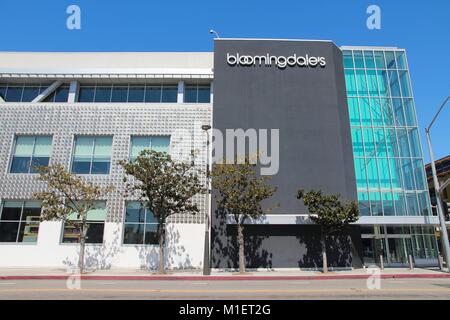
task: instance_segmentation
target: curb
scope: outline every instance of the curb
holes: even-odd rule
[[[0,281],[3,280],[66,280],[73,277],[78,277],[82,280],[114,280],[131,281],[135,280],[156,281],[171,281],[178,280],[199,281],[203,281],[207,280],[212,281],[231,281],[254,280],[266,280],[270,281],[275,280],[342,280],[367,279],[370,277],[377,277],[373,275],[353,275],[305,276],[230,276],[158,276],[160,275],[152,276],[95,276],[85,275],[81,276],[73,275],[33,275],[0,276]],[[442,278],[450,278],[450,274],[386,274],[378,276],[382,279],[419,279]]]

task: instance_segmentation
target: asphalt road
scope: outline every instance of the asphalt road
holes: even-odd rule
[[[300,281],[269,280],[261,281],[180,281],[176,280],[168,281],[133,281],[85,280],[80,283],[60,280],[42,280],[0,281],[0,300],[16,300],[29,299],[38,300],[59,299],[144,299],[148,300],[163,299],[301,299],[429,299],[433,300],[442,299],[450,299],[450,279],[382,279],[380,283],[381,289],[369,289],[366,280],[322,280]]]

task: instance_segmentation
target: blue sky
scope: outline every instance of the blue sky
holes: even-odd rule
[[[221,37],[327,39],[335,41],[339,45],[373,45],[402,47],[407,49],[424,153],[427,162],[428,156],[423,132],[426,124],[430,122],[439,105],[450,92],[450,20],[448,16],[450,1],[446,0],[420,1],[390,0],[363,1],[359,0],[271,1],[218,0],[200,1],[155,1],[133,0],[122,1],[90,0],[46,0],[12,1],[0,0],[0,26],[1,34],[0,51],[212,51],[212,38],[208,31],[211,27],[219,32]],[[450,104],[441,115],[432,131],[433,145],[436,159],[450,154]],[[66,9],[71,3],[81,7],[82,29],[69,31],[66,27]],[[381,8],[381,30],[369,30],[366,26],[366,8],[374,3]]]

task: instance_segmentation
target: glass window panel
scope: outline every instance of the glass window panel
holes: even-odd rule
[[[112,91],[111,102],[127,102],[128,96],[128,86],[114,86]]]
[[[385,69],[386,67],[385,62],[384,55],[383,51],[375,51],[374,54],[375,62],[377,70],[378,69]]]
[[[89,211],[87,215],[87,219],[90,221],[105,221],[106,219],[107,213],[106,202],[102,201],[98,201],[95,205],[95,207]]]
[[[384,97],[388,97],[390,95],[389,90],[389,83],[388,79],[387,72],[383,70],[377,70],[376,72],[377,74],[378,84],[380,96]]]
[[[369,100],[368,98],[363,98],[359,99],[360,104],[361,122],[363,126],[372,126],[371,115],[370,109],[371,109],[370,105]]]
[[[387,157],[386,139],[384,131],[382,128],[375,128],[374,131],[375,142],[377,153],[377,157]]]
[[[155,224],[146,224],[145,227],[145,244],[151,245],[153,244],[157,244],[159,243],[157,233],[157,225]]]
[[[200,103],[210,103],[211,93],[211,89],[210,85],[199,85],[198,88],[198,95],[197,102]]]
[[[396,54],[396,59],[398,67],[398,69],[407,69],[407,65],[406,60],[405,53],[400,51],[397,51]]]
[[[397,131],[398,143],[400,151],[400,157],[410,157],[410,151],[408,142],[407,131],[406,129],[398,128]]]
[[[365,160],[364,158],[356,158],[354,159],[355,167],[355,173],[357,185],[358,190],[359,189],[367,189],[367,169],[366,165]]]
[[[129,202],[127,205],[126,209],[125,220],[126,223],[144,223],[145,221],[145,209],[140,202]]]
[[[177,102],[178,91],[178,87],[175,85],[164,85],[163,88],[162,94],[162,98],[161,102],[166,103],[173,102]]]
[[[382,195],[383,204],[384,214],[386,216],[393,216],[395,215],[394,202],[394,198],[392,193],[390,192],[383,192]]]
[[[144,244],[144,224],[130,224],[126,223],[124,227],[124,239],[123,243],[126,244],[140,244],[140,245]]]
[[[401,99],[396,98],[392,99],[395,117],[396,125],[399,126],[404,126],[406,125],[403,108],[402,103],[402,99]]]
[[[2,208],[1,218],[0,220],[20,220],[21,216],[22,209],[23,203],[22,201],[5,201]]]
[[[410,99],[403,99],[403,103],[406,119],[406,124],[409,126],[416,126],[417,124],[416,118],[415,115],[415,110],[413,100],[409,98]]]
[[[377,78],[377,74],[375,70],[367,70],[367,78],[368,84],[369,94],[373,96],[378,96],[379,94],[378,89]]]
[[[144,102],[145,90],[145,86],[131,86],[129,87],[128,98],[128,102]]]
[[[9,102],[20,102],[22,97],[23,86],[8,86],[8,87],[6,95],[6,101]]]
[[[399,71],[400,82],[402,94],[403,97],[412,97],[412,93],[410,85],[408,71]]]
[[[422,160],[413,160],[413,167],[417,190],[426,190],[427,188],[425,177],[424,166]]]
[[[417,194],[419,195],[418,196],[420,208],[420,214],[424,216],[430,216],[432,215],[431,210],[431,208],[429,200],[429,196],[428,192],[421,192]]]
[[[351,131],[352,135],[352,139],[353,151],[354,156],[359,157],[363,157],[364,155],[363,143],[362,138],[362,132],[360,128],[352,128]]]
[[[6,95],[7,87],[5,86],[0,86],[0,97],[4,100],[6,99]]]
[[[44,136],[37,136],[36,139],[34,150],[34,156],[41,157],[50,157],[52,150],[52,137]]]
[[[19,227],[19,222],[7,222],[3,221],[1,222],[0,223],[0,242],[16,242],[17,240],[18,231]]]
[[[361,216],[370,216],[370,206],[369,197],[367,192],[358,192],[358,200],[359,208]]]
[[[405,186],[404,186],[406,190],[415,190],[414,178],[414,174],[412,166],[411,160],[407,159],[402,159],[403,180],[404,180]]]
[[[410,141],[411,149],[411,156],[414,157],[421,157],[421,153],[419,139],[418,131],[415,127],[414,129],[408,129],[409,141]]]
[[[411,216],[416,216],[420,214],[417,201],[416,193],[406,193],[406,199],[408,211],[408,215]]]
[[[39,223],[33,222],[21,222],[19,228],[19,232],[17,242],[22,243],[35,243],[37,242],[39,227]]]
[[[93,153],[93,142],[94,138],[92,137],[87,137],[79,136],[77,137],[76,138],[75,149],[75,153],[74,153],[76,157],[83,157],[83,158],[87,157],[90,159]]]
[[[364,51],[365,68],[366,67],[368,69],[373,69],[375,68],[375,64],[373,52],[371,51]]]
[[[33,152],[33,148],[35,140],[35,137],[31,136],[17,136],[16,139],[15,150],[14,155],[17,156],[32,156]]]
[[[55,94],[54,102],[68,102],[69,88],[68,86],[60,86],[60,87],[56,89]]]
[[[348,98],[349,115],[350,119],[350,124],[353,125],[360,125],[360,118],[358,102],[357,98]]]
[[[395,203],[396,215],[399,216],[403,216],[407,215],[406,206],[405,197],[403,192],[394,192],[393,195],[394,205]]]
[[[385,130],[386,138],[387,152],[389,157],[399,157],[399,154],[397,140],[396,136],[395,129],[387,128]]]
[[[363,128],[363,134],[366,157],[374,157],[375,155],[375,144],[373,134],[373,130],[370,128]]]
[[[38,157],[34,156],[31,160],[30,173],[39,173],[37,167],[46,166],[48,166],[50,158],[48,157]]]
[[[109,174],[110,170],[110,161],[97,159],[92,162],[91,170],[91,174]]]
[[[196,103],[197,101],[197,93],[198,93],[197,89],[197,85],[186,85],[185,87],[184,98],[184,102],[189,103]]]
[[[95,87],[87,87],[81,86],[79,92],[78,101],[81,102],[93,102],[94,100],[95,91]]]
[[[39,94],[40,88],[39,86],[31,87],[33,86],[25,86],[24,89],[22,97],[22,102],[30,102],[36,98]]]
[[[359,68],[363,69],[364,68],[364,64],[362,51],[354,51],[354,58],[355,68]]]
[[[380,99],[376,98],[371,98],[370,100],[371,112],[372,116],[373,126],[382,126],[383,124],[382,111],[380,101]]]
[[[130,155],[132,160],[139,156],[139,155],[143,150],[148,149],[151,147],[151,138],[149,137],[132,137],[131,142],[131,155]]]
[[[388,159],[384,158],[379,158],[377,159],[379,172],[380,180],[380,187],[383,188],[391,188],[391,183],[390,176],[389,171],[390,173],[389,167],[389,163]]]
[[[88,227],[86,243],[91,244],[99,244],[103,243],[104,223],[92,222],[94,223],[89,223],[89,227]],[[79,243],[79,229],[77,225],[73,225],[65,224],[64,230],[63,243]]]
[[[354,71],[353,69],[347,69],[344,71],[345,77],[346,87],[348,96],[356,96],[357,94],[356,81]]]
[[[161,102],[162,86],[160,85],[157,85],[153,86],[147,86],[146,89],[145,98],[145,102],[152,103],[159,103]]]
[[[97,86],[96,89],[95,93],[95,97],[94,101],[97,102],[111,102],[111,95],[112,87],[110,86]]]
[[[374,188],[379,188],[379,176],[377,166],[377,162],[375,158],[367,158],[366,161],[368,177],[368,183],[369,189]]]
[[[389,161],[390,173],[392,185],[393,190],[394,189],[399,189],[403,188],[403,181],[401,167],[401,161],[400,159],[396,159],[391,158]]]
[[[393,126],[395,121],[394,118],[394,116],[392,108],[391,100],[387,98],[382,98],[380,99],[381,105],[383,120],[383,122],[385,126]]]
[[[148,225],[148,223],[157,224],[158,222],[156,218],[153,213],[154,212],[152,212],[148,209],[146,209],[146,221],[145,221]]]
[[[43,102],[53,103],[55,99],[55,94],[56,96],[55,92],[53,92],[50,94],[45,98],[44,98]]]
[[[372,215],[373,216],[381,216],[383,215],[382,206],[382,202],[380,192],[371,192],[369,193],[370,197],[370,204]]]
[[[353,60],[352,51],[348,51],[347,50],[343,51],[344,64],[344,68],[354,68]]]
[[[109,160],[111,156],[112,150],[112,137],[95,137],[94,155],[94,159],[103,159],[103,160],[107,159]]]
[[[30,169],[31,161],[31,157],[26,157],[14,156],[12,160],[10,173],[29,173]]]
[[[386,64],[388,69],[397,69],[394,52],[390,51],[385,51]]]
[[[365,70],[356,70],[356,78],[358,93],[361,96],[367,96],[368,94],[368,90],[366,76]]]
[[[160,152],[164,152],[169,153],[170,149],[170,137],[168,136],[154,136],[156,137],[152,137],[151,146],[152,150],[154,150]]]
[[[392,70],[387,73],[389,73],[390,85],[390,92],[393,98],[394,97],[401,97],[400,86],[397,72],[396,70]]]

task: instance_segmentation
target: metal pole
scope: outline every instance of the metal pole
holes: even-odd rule
[[[211,275],[210,258],[210,205],[211,207],[210,200],[211,193],[210,188],[210,166],[209,161],[210,163],[209,156],[210,156],[209,151],[210,141],[209,134],[208,130],[205,130],[207,137],[207,153],[206,176],[206,183],[207,193],[205,225],[204,253],[203,271],[203,275]]]
[[[414,269],[414,264],[412,255],[410,253],[409,258],[409,269],[412,270]]]
[[[426,134],[429,151],[433,180],[437,204],[437,211],[440,223],[441,235],[441,240],[445,258],[447,271],[448,273],[450,270],[450,246],[446,227],[445,222],[444,212],[440,196],[440,189],[438,180],[436,170],[432,148],[430,134],[429,129],[431,128],[429,127],[425,130]]]
[[[382,253],[380,256],[380,269],[383,270],[384,270],[384,259]]]

